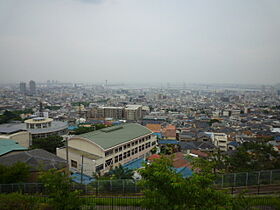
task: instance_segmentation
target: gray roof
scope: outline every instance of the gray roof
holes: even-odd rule
[[[54,132],[59,131],[65,129],[67,129],[68,125],[66,122],[57,121],[53,121],[52,124],[52,126],[48,128],[34,129],[26,129],[26,124],[24,123],[13,123],[1,124],[0,127],[0,133],[4,134],[8,134],[15,133],[20,131],[24,131],[28,130],[31,134],[37,134],[49,132]]]
[[[184,150],[190,149],[191,151],[191,149],[202,150],[212,150],[216,148],[216,146],[210,142],[204,141],[190,141],[188,142],[179,142],[180,147]]]
[[[60,169],[65,168],[67,164],[65,160],[53,154],[42,149],[35,149],[33,150],[26,151],[15,153],[17,154],[12,154],[8,156],[4,157],[0,157],[0,164],[9,166],[14,164],[17,162],[23,162],[27,164],[31,167],[31,171],[47,170],[55,168],[56,169]]]
[[[26,127],[25,129],[22,125],[24,123],[8,123],[4,124],[1,124],[0,127],[0,133],[3,134],[10,134],[22,131],[26,131]]]

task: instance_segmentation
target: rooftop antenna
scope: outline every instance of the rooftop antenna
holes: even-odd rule
[[[39,117],[43,117],[44,116],[43,111],[43,106],[42,101],[40,101],[39,108]]]

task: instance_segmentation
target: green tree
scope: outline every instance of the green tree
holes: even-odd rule
[[[72,131],[73,134],[77,135],[81,134],[86,133],[97,130],[108,127],[107,125],[101,124],[97,124],[91,127],[83,127],[81,126]]]
[[[58,148],[64,146],[63,138],[60,136],[49,136],[51,137],[44,138],[40,138],[34,139],[32,140],[32,144],[31,148],[34,149],[43,149],[47,151],[55,154],[56,152],[56,148]]]
[[[232,156],[228,157],[226,161],[229,172],[240,172],[258,170],[265,170],[276,169],[280,168],[280,156],[278,152],[273,149],[273,146],[264,142],[246,142],[238,148],[236,152]]]
[[[12,210],[16,209],[21,210],[29,210],[38,209],[39,205],[38,204],[31,196],[18,193],[10,193],[8,194],[0,194],[0,202],[1,210]]]
[[[22,120],[19,113],[15,112],[12,112],[7,110],[2,114],[4,115],[0,115],[0,124],[7,123],[13,120],[17,120],[20,121]]]
[[[132,179],[133,174],[134,174],[133,170],[129,169],[126,168],[121,165],[120,165],[116,167],[115,168],[110,170],[107,174],[107,175],[113,179]]]
[[[0,182],[1,184],[18,183],[23,182],[27,182],[28,179],[30,175],[30,170],[29,172],[30,167],[26,164],[21,162],[18,162],[10,166],[0,165]]]
[[[144,193],[145,197],[143,205],[148,208],[153,209],[164,209],[168,210],[183,209],[216,209],[231,205],[232,205],[232,201],[228,194],[218,191],[217,191],[212,187],[213,179],[213,175],[207,173],[201,174],[196,174],[186,180],[179,174],[176,173],[172,167],[172,160],[163,156],[161,159],[157,159],[150,164],[145,166],[145,168],[141,169],[140,173],[142,177],[140,184],[144,189]]]
[[[65,174],[59,171],[51,170],[50,170],[46,172],[43,172],[39,178],[39,179],[43,184],[46,190],[49,197],[49,201],[52,206],[53,207],[58,210],[70,210],[79,209],[79,208],[81,204],[81,200],[79,197],[79,191],[73,191],[72,188],[72,184],[70,178]]]

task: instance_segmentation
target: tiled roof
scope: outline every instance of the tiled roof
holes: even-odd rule
[[[31,171],[38,171],[42,169],[44,170],[48,170],[53,168],[60,169],[66,167],[66,160],[63,159],[51,153],[41,149],[33,149],[35,150],[24,151],[4,157],[0,157],[0,164],[7,165],[12,165],[17,162],[23,162],[27,164],[31,167]]]

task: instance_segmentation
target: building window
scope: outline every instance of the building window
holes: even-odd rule
[[[124,160],[127,156],[127,152],[124,152],[123,156]]]
[[[106,160],[105,165],[105,167],[107,167],[113,164],[113,161],[111,157],[110,159]]]
[[[119,162],[118,161],[118,156],[115,156],[115,163]]]
[[[115,153],[119,152],[118,151],[118,149],[119,148],[115,149]]]
[[[123,157],[122,159],[122,154],[120,154],[119,157],[119,161],[122,161]]]
[[[138,148],[135,148],[135,154],[138,153]]]
[[[105,152],[105,156],[109,156],[109,155],[113,154],[113,150],[110,150]]]
[[[76,168],[77,168],[77,161],[71,160],[71,167]]]
[[[124,146],[124,150],[125,150],[127,146],[125,144]]]
[[[127,157],[130,157],[130,151],[127,152]]]
[[[99,164],[101,165],[96,166],[96,172],[97,172],[104,169],[104,165],[103,164]]]
[[[142,147],[140,145],[139,147],[139,152],[141,152],[142,151]]]

